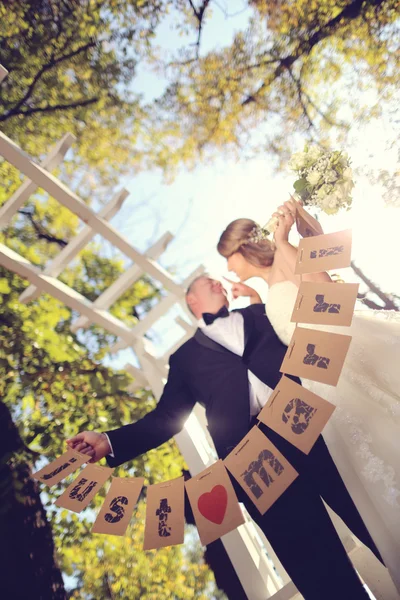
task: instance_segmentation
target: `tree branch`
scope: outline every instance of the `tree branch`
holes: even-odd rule
[[[90,99],[84,100],[80,100],[66,104],[48,105],[44,107],[35,107],[24,110],[19,110],[18,112],[10,111],[12,114],[8,113],[7,115],[0,115],[0,122],[4,121],[11,117],[21,115],[25,116],[29,116],[36,113],[46,113],[55,112],[59,110],[67,110],[87,106],[94,103],[99,100],[98,96]]]
[[[203,25],[203,20],[205,12],[211,0],[204,0],[200,8],[196,9],[192,0],[188,0],[194,14],[194,15],[198,21],[198,36],[196,44],[196,58],[199,59],[200,43]]]
[[[247,97],[242,103],[243,106],[256,101],[256,97],[271,83],[279,77],[283,73],[285,69],[289,69],[301,56],[311,53],[312,49],[321,41],[334,34],[341,25],[344,20],[350,21],[360,16],[364,7],[372,4],[377,7],[386,0],[358,0],[354,0],[351,4],[347,5],[341,12],[321,27],[306,40],[300,40],[298,47],[292,54],[280,59],[279,65],[267,80],[263,82],[255,92]]]
[[[381,299],[384,304],[383,308],[372,301],[367,299],[365,294],[359,294],[358,297],[360,299],[368,306],[375,309],[379,309],[392,310],[399,311],[399,308],[389,295],[385,294],[375,283],[366,276],[360,268],[355,265],[354,261],[352,261],[351,266],[356,275],[368,286],[370,292],[374,294]]]
[[[55,243],[62,247],[64,247],[69,243],[62,239],[52,235],[48,232],[45,229],[41,224],[36,222],[33,215],[30,211],[19,210],[18,213],[28,217],[28,218],[35,230],[39,239],[43,239],[51,243]]]
[[[20,109],[32,95],[37,84],[44,74],[46,72],[50,70],[57,65],[95,46],[95,42],[92,41],[69,53],[57,58],[53,54],[49,62],[41,67],[34,77],[25,94],[19,102],[9,111],[3,115],[0,116],[0,121],[4,121],[13,116],[22,114],[26,115],[27,111],[20,111]],[[34,111],[38,113],[38,110]]]

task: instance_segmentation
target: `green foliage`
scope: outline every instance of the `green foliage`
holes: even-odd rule
[[[339,0],[335,2],[311,0],[274,1],[252,0],[254,15],[245,31],[237,31],[231,45],[202,53],[196,48],[184,47],[170,64],[168,89],[157,102],[153,114],[153,126],[158,134],[153,139],[161,147],[158,155],[161,166],[178,164],[182,161],[192,167],[200,157],[207,158],[224,151],[240,156],[263,152],[276,157],[277,165],[283,165],[291,154],[299,135],[326,145],[333,132],[342,142],[350,125],[356,118],[363,122],[380,115],[383,108],[394,101],[394,95],[398,86],[398,3],[394,0]],[[202,36],[207,35],[207,22],[198,23]]]
[[[230,45],[203,53],[201,40],[207,33],[207,22],[212,10],[221,10],[214,2],[98,0],[68,1],[60,3],[30,2],[0,4],[0,53],[11,75],[3,82],[0,103],[0,122],[5,131],[33,156],[40,156],[68,130],[77,137],[74,160],[61,168],[82,196],[89,197],[101,184],[114,182],[119,175],[145,168],[160,167],[170,179],[182,163],[192,167],[201,159],[210,158],[224,151],[240,156],[269,151],[282,166],[291,153],[298,134],[325,144],[333,133],[343,142],[350,124],[356,119],[365,122],[380,115],[385,106],[393,103],[393,95],[398,85],[398,8],[396,0],[292,0],[286,1],[248,0],[253,12],[248,25],[236,33]],[[141,61],[167,80],[168,85],[161,97],[148,104],[134,91],[137,66]],[[171,52],[156,46],[157,27],[167,19],[177,39],[183,33],[181,49]],[[6,181],[14,171],[0,164],[1,178]]]

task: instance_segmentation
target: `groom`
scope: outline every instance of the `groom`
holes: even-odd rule
[[[287,348],[281,343],[264,313],[264,304],[257,303],[230,313],[226,293],[220,282],[203,275],[191,283],[186,296],[188,307],[200,322],[194,336],[171,356],[168,381],[157,407],[137,422],[106,433],[82,432],[67,442],[72,447],[90,455],[93,463],[106,456],[109,466],[116,466],[164,443],[181,430],[196,402],[205,406],[209,430],[220,458],[225,458],[256,422],[256,416],[281,378],[280,367]],[[318,439],[308,456],[304,454],[264,424],[259,427],[300,474],[264,515],[260,514],[254,504],[237,483],[233,481],[238,498],[263,531],[295,584],[306,600],[336,600],[341,597],[366,600],[368,596],[350,562],[323,503],[322,498],[344,521],[358,538],[366,544],[381,561],[380,556],[332,460],[322,437]]]

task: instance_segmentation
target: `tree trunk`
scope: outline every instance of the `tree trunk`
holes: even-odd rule
[[[31,476],[31,471],[27,458],[26,450],[6,405],[0,401],[0,526],[1,536],[0,547],[1,597],[12,600],[66,600],[64,585],[60,570],[55,560],[55,552],[52,531],[40,498],[38,484]]]

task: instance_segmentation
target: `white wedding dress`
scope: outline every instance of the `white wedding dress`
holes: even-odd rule
[[[323,437],[346,485],[400,592],[400,314],[394,311],[379,311],[355,310],[351,327],[335,327],[302,324],[300,326],[353,335],[353,337],[337,387],[308,380],[301,380],[305,387],[333,404],[337,407],[323,431]],[[269,290],[266,306],[266,313],[279,338],[288,346],[296,325],[290,321],[297,294],[298,288],[290,281],[284,281],[273,285]]]

